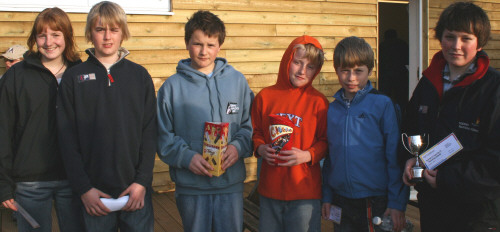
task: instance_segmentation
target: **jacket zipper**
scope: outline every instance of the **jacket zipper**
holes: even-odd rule
[[[111,86],[112,83],[114,83],[114,80],[110,72],[110,69],[107,69],[108,82],[108,86]]]
[[[344,127],[345,132],[343,133],[347,136],[344,139],[344,147],[347,148],[348,142],[347,144],[349,134],[348,132],[348,128],[350,117],[349,119],[350,113],[350,106],[352,103],[352,101],[346,103],[346,109],[347,107],[346,116],[345,129]],[[344,149],[345,162],[346,172],[346,177],[345,177],[350,191],[348,192],[352,193],[352,185],[351,181],[349,177],[350,176],[349,171],[349,158],[347,154],[347,149]]]

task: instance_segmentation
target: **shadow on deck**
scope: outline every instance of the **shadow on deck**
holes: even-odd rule
[[[153,200],[155,223],[155,232],[183,232],[181,219],[176,206],[174,192],[167,192],[165,193],[153,193]],[[11,217],[11,212],[4,209],[2,209],[1,221],[0,228],[2,232],[13,232],[17,231],[16,226]],[[415,225],[414,232],[420,232],[420,225],[418,208],[408,205],[406,215]],[[333,231],[333,226],[332,222],[322,220],[322,231]],[[255,182],[250,182],[245,184],[245,188],[244,197],[248,196]],[[53,232],[58,232],[57,221],[55,215],[53,218]]]

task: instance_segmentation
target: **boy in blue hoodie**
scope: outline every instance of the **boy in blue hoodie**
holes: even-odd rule
[[[252,134],[252,126],[250,118],[250,108],[253,96],[245,77],[228,64],[226,60],[217,56],[225,37],[225,28],[223,22],[215,15],[207,11],[197,11],[188,21],[185,26],[185,44],[191,58],[179,61],[176,74],[167,79],[158,92],[159,139],[158,144],[158,153],[161,159],[169,165],[171,177],[176,185],[176,201],[183,223],[184,231],[242,231],[243,221],[243,182],[246,177],[244,158],[251,156],[252,150],[251,138]],[[201,156],[202,152],[205,122],[229,122],[228,145],[222,159],[222,168],[226,172],[218,177],[212,176],[210,164]]]
[[[329,106],[327,117],[327,135],[329,147],[329,153],[324,164],[323,174],[324,178],[322,216],[327,220],[332,206],[341,212],[340,224],[334,224],[334,231],[376,231],[380,229],[373,226],[372,221],[373,216],[391,215],[395,231],[400,231],[405,223],[405,211],[409,193],[409,189],[405,186],[400,177],[402,173],[397,161],[397,149],[399,138],[399,129],[395,106],[389,97],[381,94],[372,87],[368,79],[371,74],[374,64],[374,56],[372,48],[362,39],[354,36],[346,38],[339,42],[334,51],[334,67],[342,87],[334,96],[335,100]]]

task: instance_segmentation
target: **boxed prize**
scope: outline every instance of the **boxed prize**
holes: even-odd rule
[[[203,158],[211,165],[214,170],[209,172],[215,176],[220,176],[225,172],[221,169],[222,163],[222,156],[226,150],[228,143],[228,137],[229,123],[223,122],[205,122],[204,132],[203,151]]]

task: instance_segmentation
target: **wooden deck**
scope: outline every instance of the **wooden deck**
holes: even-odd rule
[[[153,199],[155,223],[155,232],[183,232],[181,219],[176,207],[175,201],[174,192],[168,192],[164,193],[153,193]],[[2,215],[1,232],[17,232],[15,224],[12,220],[10,211],[2,210]],[[420,232],[420,228],[418,208],[408,205],[406,216],[415,224],[414,232]],[[322,231],[333,231],[333,224],[329,221],[322,221]],[[250,192],[255,182],[250,182],[245,185],[245,191],[244,195],[247,196]],[[53,232],[58,232],[57,225],[57,220],[53,217],[54,221],[53,222],[54,225]]]

